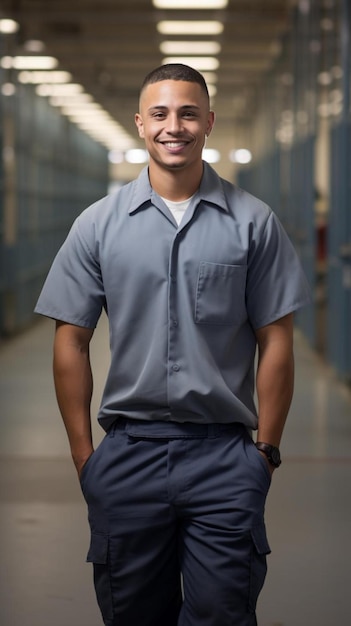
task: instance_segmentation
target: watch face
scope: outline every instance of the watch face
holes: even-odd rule
[[[271,451],[271,455],[272,461],[274,465],[280,465],[281,461],[280,457],[280,453],[278,449],[279,448],[273,447]]]

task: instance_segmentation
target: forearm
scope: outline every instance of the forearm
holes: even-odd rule
[[[72,457],[78,472],[79,473],[86,460],[91,454],[93,450],[91,427],[90,407],[93,388],[93,382],[89,356],[89,343],[84,340],[87,335],[83,332],[84,341],[81,340],[80,331],[76,334],[71,332],[72,326],[58,324],[55,337],[54,352],[54,377],[55,387],[58,404],[68,436]]]
[[[286,318],[274,325],[273,331],[262,338],[259,344],[259,358],[257,372],[256,384],[258,403],[258,415],[259,413],[257,440],[276,446],[280,443],[293,394],[294,380],[294,362],[292,340],[292,318]]]

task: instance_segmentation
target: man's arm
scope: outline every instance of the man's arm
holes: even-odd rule
[[[79,476],[83,466],[93,451],[91,426],[90,407],[93,388],[93,382],[89,354],[89,344],[94,331],[89,329],[57,321],[54,344],[54,361],[53,366],[56,394],[59,407],[66,429],[70,445],[72,457]]]
[[[257,441],[267,443],[278,447],[280,442],[293,395],[294,379],[293,332],[293,314],[289,314],[273,323],[261,328],[256,331],[258,346],[258,362],[256,384],[258,403],[258,411],[259,417],[258,426]]]

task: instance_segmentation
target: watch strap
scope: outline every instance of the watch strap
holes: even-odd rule
[[[258,450],[262,452],[266,455],[268,460],[273,466],[277,468],[281,465],[281,460],[279,448],[267,443],[261,442],[256,442],[255,445]]]

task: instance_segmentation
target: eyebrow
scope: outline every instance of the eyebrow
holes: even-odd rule
[[[200,110],[200,107],[194,104],[195,105],[184,105],[179,108],[179,110]],[[149,108],[148,111],[153,111],[158,110],[167,111],[169,107],[162,105],[156,105]]]

